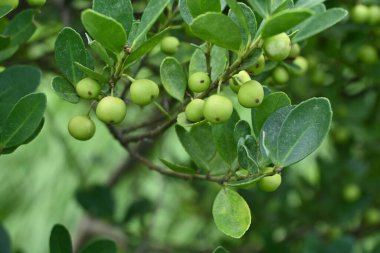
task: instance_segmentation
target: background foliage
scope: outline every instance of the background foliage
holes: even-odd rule
[[[16,150],[13,155],[0,157],[0,221],[11,239],[13,252],[48,252],[48,240],[52,227],[57,223],[64,224],[72,234],[74,247],[82,247],[95,238],[107,238],[116,242],[121,251],[134,252],[210,252],[220,245],[233,252],[380,252],[380,200],[378,196],[379,167],[380,111],[380,61],[369,64],[362,61],[356,52],[364,45],[371,44],[380,53],[380,33],[379,26],[368,24],[355,24],[348,19],[302,45],[302,55],[309,60],[309,69],[306,75],[300,77],[292,76],[285,86],[270,83],[288,94],[295,105],[313,96],[323,96],[330,99],[334,112],[333,127],[328,137],[318,151],[300,163],[286,169],[281,187],[275,193],[265,193],[257,189],[239,191],[249,204],[253,214],[252,226],[244,237],[238,240],[227,237],[218,231],[211,218],[212,202],[219,190],[217,185],[194,181],[190,182],[169,178],[150,171],[136,163],[126,160],[126,153],[113,138],[103,124],[96,120],[97,133],[93,139],[84,143],[73,140],[67,133],[67,122],[71,116],[88,110],[84,104],[73,105],[59,99],[51,90],[50,81],[58,71],[53,52],[57,34],[63,26],[71,26],[83,35],[84,31],[80,23],[80,12],[92,4],[87,0],[67,1],[48,1],[36,18],[36,32],[13,56],[2,63],[6,66],[21,64],[33,65],[43,70],[42,82],[38,89],[46,95],[48,104],[45,114],[45,125],[40,134],[33,142]],[[176,137],[175,129],[171,128],[158,140],[144,144],[140,149],[148,156],[165,158],[178,162],[189,163],[189,159]],[[165,56],[157,50],[153,50],[149,61],[139,75],[158,80],[160,63]],[[126,122],[138,121],[142,115],[148,113],[149,108],[130,107]],[[327,7],[342,7],[349,10],[355,5],[355,1],[326,0]],[[179,58],[183,62],[189,60],[191,48],[187,43],[182,43]],[[133,1],[134,12],[141,13],[146,5],[145,1]],[[4,231],[0,228],[0,253],[7,253],[2,235]],[[22,2],[20,7],[9,15],[9,19],[29,6]],[[184,39],[186,30],[179,30],[173,34]],[[380,5],[380,1],[362,1],[363,3]],[[273,82],[269,73],[264,77],[267,82]],[[126,169],[126,173],[119,175],[118,171]]]

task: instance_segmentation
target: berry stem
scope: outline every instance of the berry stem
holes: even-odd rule
[[[124,73],[123,75],[122,73],[122,76],[127,78],[128,79],[132,82],[136,81],[136,79],[135,79],[129,75]]]
[[[170,113],[165,110],[158,102],[155,101],[153,102],[158,109],[165,115],[170,119],[168,120],[172,120],[173,118],[170,114]]]

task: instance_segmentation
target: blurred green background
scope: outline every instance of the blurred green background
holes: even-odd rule
[[[45,125],[41,133],[31,144],[21,147],[12,155],[0,157],[0,221],[9,233],[15,252],[31,253],[36,252],[48,252],[48,240],[51,228],[57,223],[63,224],[70,230],[75,245],[81,246],[93,238],[107,238],[117,241],[121,251],[132,252],[210,252],[219,244],[234,252],[332,252],[376,253],[380,251],[380,65],[379,56],[375,62],[368,62],[360,56],[361,48],[371,46],[380,55],[380,24],[355,24],[349,18],[320,35],[301,45],[302,51],[301,55],[308,59],[309,69],[304,76],[291,76],[286,85],[273,83],[270,71],[260,77],[273,89],[286,91],[294,104],[316,95],[328,97],[333,104],[334,118],[333,127],[328,137],[319,150],[305,160],[285,170],[281,187],[275,193],[265,193],[257,189],[240,191],[251,207],[253,218],[252,227],[241,240],[230,239],[218,231],[212,220],[211,207],[219,185],[203,182],[190,182],[165,177],[134,163],[129,164],[127,152],[115,141],[101,122],[96,121],[97,132],[94,138],[87,142],[78,142],[67,134],[67,122],[72,116],[87,111],[88,105],[73,105],[59,99],[50,88],[51,79],[56,72],[53,53],[55,37],[62,26],[72,26],[83,34],[83,29],[79,23],[80,11],[90,6],[92,1],[82,0],[70,1],[50,0],[37,18],[38,30],[31,40],[25,45],[9,60],[3,65],[31,64],[41,68],[44,74],[40,89],[49,97]],[[153,157],[161,156],[188,163],[189,159],[178,141],[173,129],[169,129],[165,135],[154,141],[145,143],[142,149],[145,155]],[[115,215],[96,219],[89,218],[78,203],[75,193],[80,189],[87,192],[98,184],[100,193],[93,198],[102,204],[108,205]],[[141,75],[157,78],[156,73],[163,55],[153,52],[148,66]],[[141,120],[141,115],[148,114],[149,108],[141,109],[131,106],[125,124]],[[338,6],[351,10],[357,1],[329,0],[325,3],[329,7]],[[190,58],[188,41],[183,43],[179,57],[183,63]],[[135,12],[140,13],[145,5],[145,1],[133,1]],[[121,177],[116,174],[126,163],[127,171]],[[367,5],[380,5],[380,1],[360,1]],[[109,188],[115,203],[106,202]],[[185,38],[185,31],[180,30],[176,36]],[[26,3],[21,3],[20,10],[27,7]]]

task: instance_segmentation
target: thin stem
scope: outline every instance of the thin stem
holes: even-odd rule
[[[127,78],[129,81],[133,82],[137,81],[129,75],[124,73],[123,75],[122,73],[122,76]]]
[[[170,113],[165,110],[166,109],[162,107],[157,101],[153,101],[153,102],[158,109],[165,115],[167,116],[169,120],[172,120],[173,118],[170,114]]]

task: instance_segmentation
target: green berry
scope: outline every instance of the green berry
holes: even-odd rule
[[[162,52],[169,55],[174,55],[178,50],[179,44],[180,46],[180,41],[175,37],[171,36],[167,36],[169,37],[166,37],[162,40],[160,45],[161,49],[161,53]]]
[[[360,24],[361,24],[365,23],[368,19],[369,14],[369,10],[368,7],[362,4],[358,4],[352,9],[351,13],[351,17],[353,21],[354,22]]]
[[[201,99],[194,99],[186,106],[185,113],[187,119],[192,122],[198,122],[203,119],[204,115],[203,116],[203,111],[205,103],[205,101]]]
[[[296,75],[301,76],[305,74],[307,72],[308,68],[308,63],[307,59],[301,56],[297,56],[293,62],[293,64],[297,65],[300,68],[296,70],[294,70],[292,69],[291,73]]]
[[[28,4],[31,6],[41,6],[45,5],[46,1],[47,0],[27,0]]]
[[[121,99],[117,97],[107,96],[102,99],[98,104],[96,110],[96,114],[99,119],[105,123],[112,124],[117,124],[123,121],[126,115],[127,109],[125,102]]]
[[[0,5],[1,6],[9,5],[10,6],[14,9],[18,7],[19,3],[19,0],[1,0]]]
[[[282,84],[286,83],[289,79],[289,75],[287,71],[284,67],[278,67],[276,68],[275,68],[272,74],[273,80],[277,83]]]
[[[265,58],[263,54],[258,58],[257,62],[247,68],[246,70],[250,73],[254,75],[258,75],[262,73],[265,69]]]
[[[98,82],[90,78],[84,78],[77,83],[76,87],[76,91],[78,95],[82,98],[87,99],[93,99],[97,98],[100,93],[101,88]]]
[[[210,78],[208,74],[203,72],[198,72],[194,73],[189,77],[188,84],[190,90],[198,93],[206,91],[209,87],[211,82]]]
[[[263,47],[266,55],[268,58],[274,61],[281,61],[285,59],[289,56],[291,49],[291,42],[289,36],[285,33],[280,33],[280,34],[267,38],[264,41]]]
[[[376,5],[373,5],[368,8],[368,17],[369,23],[373,25],[379,23],[380,21],[380,7]]]
[[[71,136],[78,140],[82,140],[83,141],[88,140],[92,138],[95,132],[96,128],[94,122],[87,116],[74,116],[69,122],[68,126],[68,130]]]
[[[267,176],[263,178],[259,181],[259,185],[260,189],[266,192],[272,192],[276,190],[281,184],[282,179],[280,174],[276,174],[272,176]]]
[[[378,60],[378,55],[376,49],[371,45],[364,45],[360,47],[358,51],[358,59],[367,64],[373,64],[377,62]]]
[[[138,105],[143,106],[150,104],[153,100],[157,98],[159,94],[159,90],[158,85],[154,82],[148,79],[138,79],[140,80],[135,80],[131,85],[130,90],[130,94],[132,102]]]
[[[233,112],[233,106],[231,100],[226,97],[219,95],[211,95],[206,101],[204,107],[203,113],[205,118],[212,123],[222,123],[228,120],[231,116]]]
[[[300,53],[301,49],[298,43],[295,43],[291,45],[291,49],[289,55],[290,58],[296,58]]]
[[[258,82],[254,80],[250,80],[242,85],[238,93],[238,100],[240,104],[244,107],[248,108],[252,108],[260,105],[262,102],[264,98],[264,90],[262,85]]]
[[[236,93],[238,92],[242,84],[251,80],[251,78],[249,74],[245,71],[243,71],[245,70],[241,71],[237,74],[233,75],[232,78],[229,79],[229,84],[231,89]]]
[[[372,225],[376,225],[380,223],[380,210],[377,209],[372,207],[373,208],[368,209],[365,213],[364,217],[367,224]]]
[[[351,183],[347,185],[343,188],[343,198],[348,202],[354,202],[356,201],[360,198],[361,194],[361,190],[358,185],[354,183]]]

